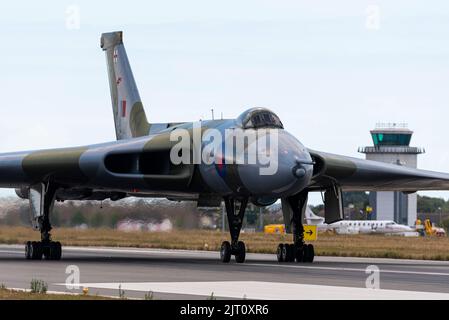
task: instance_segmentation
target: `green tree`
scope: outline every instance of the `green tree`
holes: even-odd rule
[[[369,204],[369,196],[367,193],[363,192],[344,192],[343,195],[343,206],[348,208],[349,204],[353,204],[354,206],[354,210],[358,212],[361,210],[365,211],[365,209]]]
[[[86,223],[87,221],[83,213],[79,210],[77,210],[74,214],[71,219],[70,225],[73,226],[77,226]]]
[[[95,228],[104,227],[104,214],[100,212],[96,212],[93,216],[90,222],[90,226]]]
[[[435,213],[439,212],[439,208],[441,208],[442,212],[448,212],[449,207],[449,203],[443,199],[441,198],[435,198],[426,196],[422,196],[418,195],[418,202],[417,204],[418,212],[425,213]]]
[[[245,214],[246,221],[248,226],[254,226],[258,220],[259,212],[259,208],[251,204],[247,207]]]

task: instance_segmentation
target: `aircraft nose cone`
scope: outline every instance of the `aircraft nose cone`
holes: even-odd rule
[[[265,166],[253,165],[244,165],[239,167],[239,175],[243,184],[245,185],[247,190],[253,195],[268,195],[272,197],[282,197],[294,194],[305,188],[309,182],[312,175],[313,165],[310,155],[303,145],[295,138],[286,132],[279,132],[279,137],[278,144],[271,156],[271,160],[270,165],[272,169],[268,174],[261,173],[260,169]]]

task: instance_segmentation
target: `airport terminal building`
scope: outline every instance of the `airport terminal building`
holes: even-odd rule
[[[372,160],[400,165],[413,168],[417,168],[417,155],[426,152],[423,148],[409,146],[413,131],[408,129],[407,124],[399,123],[378,123],[375,129],[370,131],[373,142],[373,146],[360,147],[358,151],[365,154],[367,160]],[[370,220],[392,220],[398,223],[408,225],[414,225],[417,217],[417,193],[405,194],[401,192],[371,192],[369,198],[370,205],[373,210],[370,216]]]

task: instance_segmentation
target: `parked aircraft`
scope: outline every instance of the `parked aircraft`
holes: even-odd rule
[[[408,236],[419,236],[419,235],[415,228],[404,225],[402,225],[390,220],[342,220],[328,224],[324,222],[324,218],[314,214],[310,207],[306,207],[305,218],[307,224],[317,225],[318,230],[332,230],[339,234],[398,234]]]

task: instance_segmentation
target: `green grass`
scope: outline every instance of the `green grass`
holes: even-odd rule
[[[31,293],[39,293],[44,294],[47,292],[48,286],[44,281],[36,279],[32,279],[31,281],[30,290],[31,288]]]

